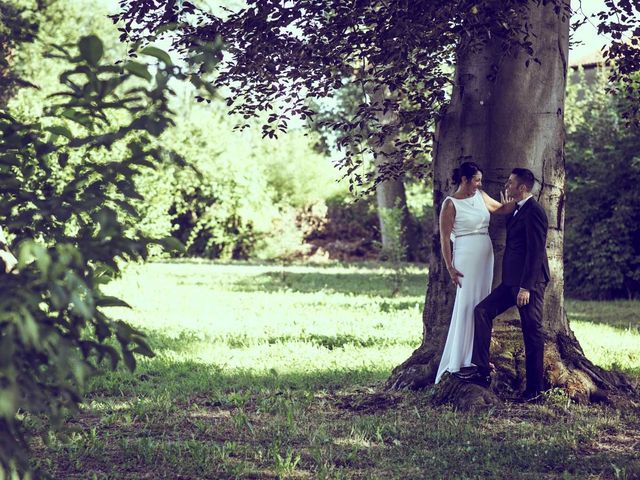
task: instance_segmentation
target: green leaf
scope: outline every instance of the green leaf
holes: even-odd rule
[[[99,352],[99,363],[103,359],[106,354],[110,357],[111,366],[112,370],[116,370],[118,363],[120,359],[120,356],[116,350],[116,349],[111,346],[107,345],[100,345],[95,347]]]
[[[149,81],[153,78],[152,77],[148,70],[147,66],[143,64],[137,62],[129,61],[124,65],[124,69],[130,73],[134,75]]]
[[[81,57],[91,65],[93,66],[97,66],[99,61],[103,56],[104,50],[102,41],[96,35],[84,36],[79,40],[78,45]]]
[[[0,416],[6,418],[13,418],[15,415],[18,407],[18,403],[19,393],[17,385],[13,384],[8,385],[10,386],[0,389]]]
[[[152,169],[156,167],[156,164],[148,160],[143,157],[134,157],[131,161],[132,164],[143,166]]]
[[[128,369],[132,372],[135,370],[136,366],[136,360],[132,352],[123,348],[123,358],[124,362]]]
[[[140,218],[141,216],[137,209],[134,206],[127,202],[122,200],[115,199],[114,202],[117,205],[125,211],[130,215],[135,218]]]
[[[171,59],[168,53],[156,47],[148,46],[141,50],[140,53],[151,56],[157,58],[163,62],[168,66],[173,64]]]
[[[162,246],[165,250],[170,251],[176,251],[181,253],[185,253],[186,251],[184,244],[174,237],[168,236],[157,240],[156,243]]]
[[[118,339],[126,344],[132,341],[134,336],[143,336],[142,332],[135,329],[125,322],[120,320],[116,323],[116,327],[117,335]]]
[[[110,328],[110,321],[101,311],[96,311],[95,320],[95,331],[97,339],[101,342],[112,335],[112,332]]]
[[[62,152],[58,154],[58,164],[62,167],[64,168],[67,165],[69,157],[69,153],[67,152]]]
[[[40,271],[44,274],[46,274],[51,263],[51,259],[45,247],[32,240],[23,241],[18,248],[18,268],[22,269],[27,265],[35,261]]]
[[[73,135],[71,131],[67,128],[63,126],[52,126],[50,127],[46,127],[45,130],[57,135],[63,136],[69,139],[73,139]]]
[[[70,300],[73,305],[73,311],[85,319],[90,320],[93,316],[92,308],[91,307],[90,302],[86,301],[78,292],[75,291],[70,294]]]
[[[132,308],[129,304],[122,300],[116,297],[112,296],[104,296],[97,299],[96,302],[96,307],[121,307]]]
[[[87,376],[89,372],[86,363],[78,359],[70,359],[70,369],[74,376],[77,382],[81,385],[83,385]]]
[[[136,336],[133,340],[138,346],[131,351],[142,355],[148,357],[154,357],[155,353],[152,350],[148,344],[142,337]]]
[[[24,344],[38,347],[40,345],[38,325],[31,313],[27,308],[21,307],[18,313],[20,318],[19,327],[21,338]]]
[[[90,117],[75,110],[69,108],[64,110],[60,115],[63,117],[73,121],[87,128],[91,128],[91,121]]]
[[[69,300],[67,292],[59,285],[53,284],[51,287],[51,301],[54,308],[59,309],[63,309],[68,304]]]

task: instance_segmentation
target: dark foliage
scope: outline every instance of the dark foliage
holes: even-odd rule
[[[118,274],[122,260],[146,258],[149,245],[158,243],[168,249],[181,247],[174,238],[149,239],[134,228],[139,215],[131,200],[140,198],[133,179],[144,169],[152,168],[158,153],[152,140],[173,122],[168,103],[172,92],[167,85],[171,78],[184,78],[165,53],[151,46],[143,51],[146,57],[154,57],[160,61],[152,64],[132,61],[117,65],[104,64],[102,42],[95,36],[83,37],[72,51],[58,45],[52,55],[70,66],[61,76],[61,91],[53,95],[45,114],[37,123],[24,122],[7,110],[0,110],[0,216],[13,239],[11,248],[19,259],[17,272],[0,276],[0,472],[27,470],[27,444],[30,433],[24,426],[24,418],[33,415],[44,417],[54,430],[62,430],[65,414],[78,408],[85,379],[105,359],[113,369],[122,361],[130,369],[136,368],[135,354],[153,356],[143,333],[109,317],[105,308],[126,305],[122,300],[103,294],[100,287]],[[126,157],[105,155],[116,145],[125,146]]]
[[[609,83],[606,88],[608,92],[617,96],[624,96],[626,100],[621,115],[636,126],[640,126],[640,79],[637,74],[640,70],[640,3],[636,0],[605,0],[606,9],[597,15],[599,21],[598,32],[610,36],[613,40],[604,53],[606,64],[609,68]]]
[[[185,186],[174,193],[174,203],[168,212],[172,219],[173,229],[172,235],[186,245],[186,254],[190,256],[214,259],[218,258],[247,259],[254,253],[254,249],[257,242],[257,236],[250,221],[243,217],[239,211],[239,199],[234,190],[229,191],[209,185],[202,184],[194,186]],[[209,210],[224,208],[229,214],[223,219],[210,218]]]
[[[122,38],[143,42],[171,30],[174,34],[174,49],[189,60],[200,75],[207,76],[210,72],[204,47],[221,39],[228,54],[221,63],[213,81],[216,86],[229,86],[228,104],[235,113],[249,119],[270,111],[263,133],[272,137],[286,128],[291,117],[309,118],[314,116],[307,99],[329,97],[349,83],[362,91],[363,100],[352,116],[328,121],[325,126],[333,130],[346,155],[339,165],[354,183],[361,186],[410,171],[417,176],[425,175],[424,153],[428,154],[435,124],[447,102],[456,50],[461,45],[499,38],[506,55],[522,53],[522,61],[527,64],[538,61],[531,39],[536,35],[526,21],[528,8],[551,3],[564,21],[569,17],[569,5],[564,2],[513,0],[388,2],[368,1],[347,2],[340,0],[321,2],[313,0],[291,2],[249,1],[245,8],[216,15],[199,9],[190,2],[122,0],[122,12],[113,18],[121,23]],[[603,31],[617,31],[610,50],[617,60],[611,73],[627,80],[627,72],[638,70],[634,54],[628,57],[624,39],[637,27],[637,6],[626,0],[609,0],[607,13],[600,17]],[[376,154],[375,147],[399,128],[413,134],[395,140],[396,149],[375,172],[360,168],[364,152]],[[381,105],[370,103],[364,94],[387,86],[393,95]],[[381,125],[376,114],[387,109],[397,113],[397,125]],[[487,75],[494,78],[501,65],[488,65]],[[625,88],[633,89],[635,84],[628,82]],[[615,20],[622,11],[624,21]]]
[[[583,84],[569,89],[569,98],[582,97],[569,105],[567,148],[567,199],[565,229],[565,251],[564,264],[566,292],[569,296],[586,299],[636,298],[640,295],[640,199],[637,194],[640,183],[640,135],[638,130],[625,125],[622,117],[629,107],[628,102],[604,94],[603,89],[606,79],[602,73],[596,85]]]

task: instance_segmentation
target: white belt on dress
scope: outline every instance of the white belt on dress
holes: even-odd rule
[[[455,238],[463,237],[467,236],[478,235],[489,235],[489,233],[487,232],[474,232],[472,233],[464,234],[460,235],[456,235]]]

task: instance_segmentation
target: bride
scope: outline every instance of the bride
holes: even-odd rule
[[[435,384],[439,382],[444,372],[456,373],[462,368],[472,366],[471,360],[473,346],[474,324],[473,313],[474,307],[490,293],[492,287],[494,258],[492,243],[488,232],[490,213],[508,215],[515,211],[515,202],[506,202],[505,196],[501,195],[502,203],[496,201],[482,190],[482,171],[478,165],[472,162],[465,162],[453,171],[452,179],[457,188],[454,194],[444,200],[439,220],[441,249],[442,255],[452,281],[457,287],[452,316],[446,342],[436,377]],[[452,252],[450,238],[453,243]]]

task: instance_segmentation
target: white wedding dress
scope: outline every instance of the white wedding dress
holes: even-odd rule
[[[461,287],[457,287],[455,300],[448,335],[436,377],[435,384],[439,382],[444,372],[457,372],[463,367],[471,366],[474,329],[474,307],[490,293],[492,287],[494,258],[492,245],[488,232],[490,214],[484,202],[481,191],[477,190],[474,196],[464,199],[446,198],[445,202],[451,199],[455,208],[455,220],[451,236],[453,243],[453,266],[464,275],[460,280]]]

